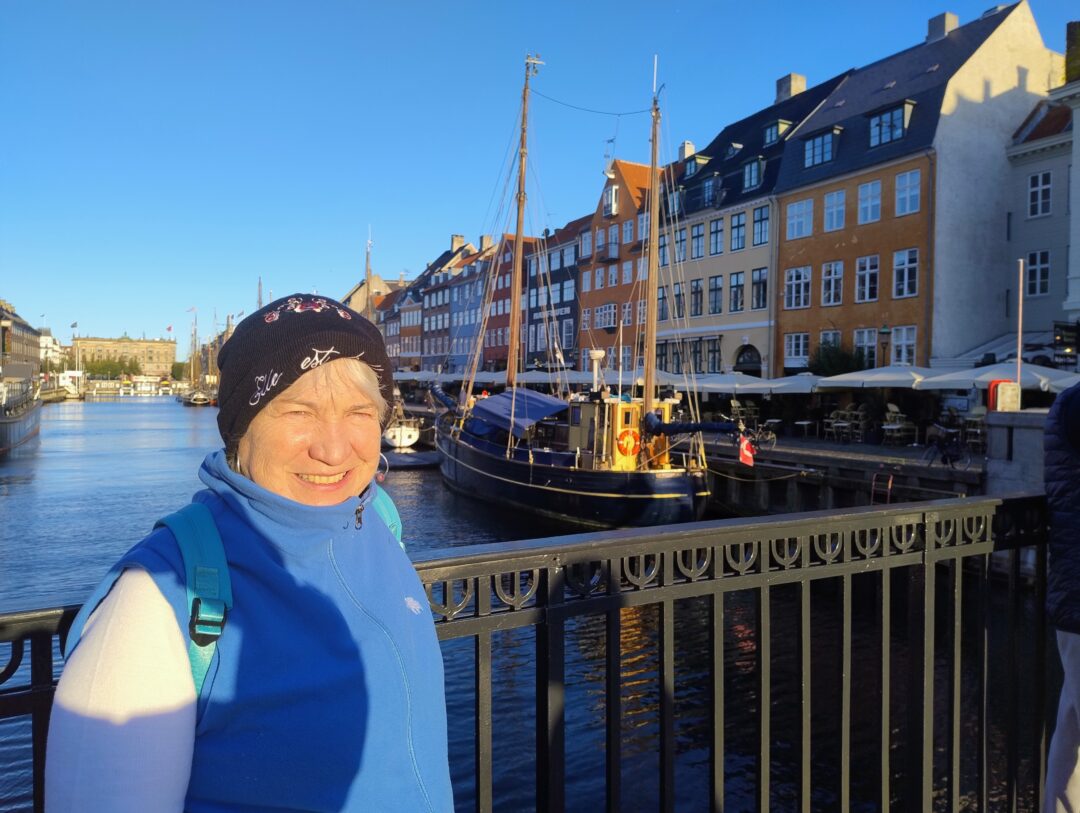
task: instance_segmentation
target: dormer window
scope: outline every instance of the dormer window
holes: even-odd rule
[[[725,155],[726,158],[730,158],[734,156],[741,150],[743,145],[740,143],[732,142],[727,148]]]
[[[716,198],[716,177],[712,177],[705,179],[702,183],[702,203],[705,207],[714,205]]]
[[[692,158],[686,162],[685,169],[685,177],[687,178],[691,177],[696,174],[698,169],[698,165],[696,161]]]
[[[747,190],[755,188],[761,184],[762,180],[762,173],[764,162],[759,156],[744,165],[743,185],[743,189]]]
[[[681,193],[679,190],[668,194],[667,203],[667,213],[669,217],[678,216],[681,212],[680,205]]]
[[[778,142],[779,139],[790,127],[792,123],[784,120],[778,120],[767,125],[764,130],[763,139],[763,146],[770,146]]]
[[[901,139],[906,133],[910,118],[910,114],[914,105],[910,101],[903,104],[872,115],[870,119],[870,147],[877,146]]]
[[[618,185],[611,185],[604,190],[603,197],[603,216],[613,216],[618,214]]]
[[[829,131],[809,138],[804,143],[804,169],[831,161],[834,157],[836,137],[840,131],[837,127]]]

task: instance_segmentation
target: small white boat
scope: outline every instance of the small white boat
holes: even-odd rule
[[[206,406],[211,404],[211,399],[209,395],[199,390],[195,390],[182,399],[182,403],[187,406]]]
[[[419,418],[406,417],[397,419],[383,432],[383,444],[391,448],[400,449],[411,447],[419,440],[422,422]]]

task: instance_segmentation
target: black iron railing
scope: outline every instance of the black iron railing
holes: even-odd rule
[[[588,780],[590,807],[616,811],[645,805],[673,811],[691,773],[707,773],[702,796],[679,806],[697,809],[948,809],[1039,809],[1045,766],[1048,708],[1052,704],[1055,658],[1048,667],[1047,633],[1041,610],[1045,579],[1046,508],[1041,495],[1010,499],[978,498],[580,535],[460,549],[418,563],[448,659],[467,657],[471,726],[467,778],[457,782],[458,804],[484,811],[508,804],[498,796],[510,770],[514,787],[531,784],[499,747],[504,640],[517,636],[531,651],[535,683],[524,702],[535,708],[534,787],[527,795],[541,812],[566,810],[568,782],[580,789],[582,742],[595,735],[603,769]],[[0,674],[0,718],[32,716],[34,809],[41,810],[45,737],[56,669],[55,646],[72,621],[75,607],[0,616],[0,652],[10,646],[9,664]],[[640,754],[629,753],[626,719],[639,713],[638,683],[650,684],[647,736],[654,745],[656,776],[640,776]],[[598,708],[568,743],[567,716],[581,713],[566,702],[583,670]],[[626,659],[631,640],[637,657],[651,657],[654,667],[629,679]],[[688,728],[680,714],[691,694],[705,724]],[[687,647],[684,640],[691,626],[702,635]],[[451,717],[451,740],[462,734]]]

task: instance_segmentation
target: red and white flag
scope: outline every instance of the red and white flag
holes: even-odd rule
[[[168,325],[166,329],[167,331],[171,333],[172,332],[173,326],[172,325]]]
[[[754,464],[754,453],[750,443],[749,438],[741,435],[739,443],[739,462],[752,467]]]

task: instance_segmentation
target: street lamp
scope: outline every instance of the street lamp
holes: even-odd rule
[[[889,342],[892,330],[884,322],[877,332],[877,335],[882,347],[882,358],[885,364],[879,366],[888,366],[888,354]]]

